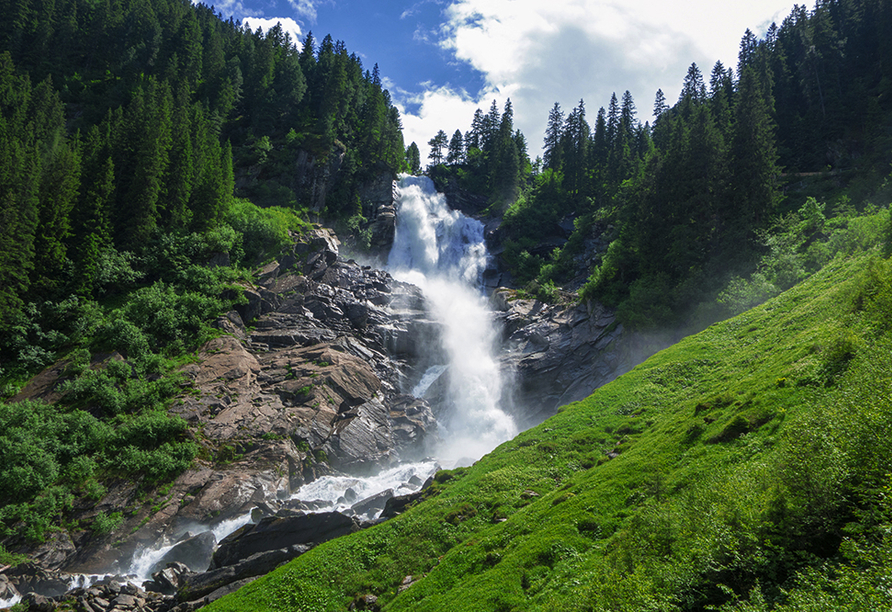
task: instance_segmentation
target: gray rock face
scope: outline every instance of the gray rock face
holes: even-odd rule
[[[186,539],[176,545],[161,558],[149,572],[153,574],[164,569],[169,563],[181,563],[194,572],[201,572],[207,569],[210,563],[214,548],[217,542],[213,532],[206,531],[195,536]]]
[[[648,356],[671,344],[669,337],[645,336],[629,333],[616,323],[615,314],[599,304],[590,308],[585,305],[553,306],[534,300],[514,299],[514,291],[501,289],[493,294],[492,301],[503,330],[502,367],[514,379],[513,396],[505,399],[514,405],[517,422],[525,428],[534,425],[555,413],[558,407],[583,399],[596,389],[629,370]]]
[[[236,564],[252,555],[282,548],[299,545],[318,544],[359,530],[358,524],[351,518],[337,512],[327,512],[293,517],[267,517],[255,525],[248,525],[224,538],[214,554],[211,566],[213,570]]]
[[[276,260],[257,270],[257,284],[241,288],[248,303],[218,320],[218,327],[231,333],[211,340],[198,352],[196,361],[182,369],[191,387],[175,403],[171,410],[199,431],[211,461],[199,461],[176,480],[159,504],[136,503],[137,484],[126,482],[110,487],[108,496],[88,512],[112,512],[127,506],[140,507],[114,534],[80,543],[60,542],[44,553],[58,565],[77,572],[126,571],[135,550],[247,514],[252,508],[267,507],[266,514],[275,513],[290,493],[305,483],[336,470],[359,473],[426,456],[425,440],[436,434],[436,422],[428,402],[401,394],[427,367],[428,352],[418,345],[420,337],[436,346],[440,331],[429,315],[424,297],[417,287],[396,281],[388,274],[340,258],[338,241],[330,231],[319,228],[307,232]],[[163,560],[183,561],[193,569],[195,561],[177,557]]]
[[[294,545],[288,547],[265,551],[253,554],[235,564],[211,570],[205,573],[189,575],[183,581],[178,589],[180,599],[187,601],[198,600],[232,583],[239,583],[244,580],[266,574],[274,569],[279,565],[292,559],[309,550],[310,546],[306,545]]]
[[[359,501],[352,506],[351,509],[355,516],[359,517],[372,515],[383,509],[388,500],[395,496],[393,489],[388,489],[377,494]]]

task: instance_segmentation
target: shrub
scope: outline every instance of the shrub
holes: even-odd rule
[[[120,512],[116,512],[106,515],[104,511],[100,511],[93,521],[92,527],[94,532],[98,534],[107,534],[118,528],[124,522],[123,514]]]

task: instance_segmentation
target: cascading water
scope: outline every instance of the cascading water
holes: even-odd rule
[[[421,288],[442,328],[441,347],[447,362],[430,366],[411,391],[413,395],[422,396],[440,378],[448,379],[448,410],[438,415],[442,444],[434,450],[438,460],[448,464],[465,459],[477,459],[518,432],[514,420],[500,407],[503,379],[494,352],[496,334],[480,281],[488,259],[481,223],[449,208],[443,195],[437,193],[431,180],[426,177],[402,176],[400,182],[395,240],[388,261],[388,269],[394,277]],[[400,465],[368,478],[328,476],[303,486],[291,498],[316,502],[320,511],[351,511],[350,503],[344,499],[344,492],[352,489],[352,498],[361,500],[391,489],[397,495],[417,490],[439,467],[437,461],[429,460],[417,463]],[[163,540],[158,545],[137,551],[127,571],[128,579],[138,585],[150,577],[151,570],[176,542]],[[195,531],[212,529],[218,541],[252,519],[250,513],[211,526],[196,526]],[[77,575],[71,587],[90,585],[101,579],[102,575]],[[0,601],[0,608],[17,603],[17,598]],[[381,511],[377,507],[363,518],[375,518]]]
[[[448,376],[449,397],[452,408],[448,414],[438,414],[444,444],[437,451],[438,458],[449,461],[468,457],[476,459],[517,433],[515,422],[500,406],[502,394],[502,374],[494,354],[496,335],[491,316],[481,289],[481,278],[488,262],[482,223],[448,207],[444,196],[438,193],[429,177],[403,176],[399,182],[396,234],[388,261],[388,269],[395,278],[419,286],[430,302],[434,315],[443,326],[443,346],[449,363],[433,366],[414,389],[416,394],[424,392],[434,378],[445,372]]]

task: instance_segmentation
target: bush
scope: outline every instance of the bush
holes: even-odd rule
[[[204,295],[193,291],[179,291],[159,281],[151,286],[136,291],[120,311],[124,318],[133,324],[138,323],[148,342],[149,347],[155,351],[165,351],[170,354],[177,354],[197,343],[200,333],[206,321],[211,320],[225,309],[221,299]]]
[[[37,401],[26,401],[12,404],[0,404],[0,490],[4,491],[0,503],[0,533],[10,533],[13,527],[20,531],[19,521],[26,526],[25,536],[39,541],[60,514],[72,506],[74,489],[92,499],[101,498],[105,488],[95,479],[101,470],[133,477],[144,477],[147,482],[156,483],[171,478],[188,467],[197,453],[197,444],[182,440],[188,428],[184,420],[168,417],[164,412],[149,412],[121,421],[117,430],[84,411],[61,412],[58,407]]]
[[[302,231],[306,226],[306,222],[293,210],[277,207],[259,208],[247,200],[235,200],[225,214],[225,222],[242,236],[242,246],[245,262],[252,263],[263,259],[266,253],[275,253],[291,242],[289,231]]]
[[[116,512],[106,515],[104,511],[100,511],[93,521],[92,527],[94,532],[98,534],[107,534],[118,528],[124,522],[123,514],[120,512]]]

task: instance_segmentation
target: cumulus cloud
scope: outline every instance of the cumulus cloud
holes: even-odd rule
[[[421,153],[422,164],[426,166],[429,149],[427,142],[441,129],[447,132],[450,137],[457,128],[464,132],[468,130],[475,111],[480,105],[477,99],[487,95],[483,91],[472,97],[467,92],[444,86],[436,87],[428,83],[426,88],[421,94],[411,94],[398,90],[391,90],[397,107],[400,111],[402,117],[404,140],[407,147],[412,141],[417,144]],[[500,97],[498,93],[490,91],[491,96]],[[490,101],[484,110],[488,110]]]
[[[482,91],[472,94],[436,87],[420,94],[404,116],[407,143],[414,139],[425,152],[427,140],[441,128],[450,133],[456,129],[467,130],[476,107],[487,110],[493,96],[502,104],[507,96],[513,100],[516,125],[526,134],[532,156],[538,152],[549,110],[556,101],[567,111],[584,98],[591,124],[599,106],[606,106],[613,91],[619,96],[627,89],[633,94],[642,122],[650,119],[655,91],[661,87],[671,102],[677,96],[688,66],[695,61],[707,76],[716,60],[735,67],[739,40],[747,26],[757,32],[787,14],[791,5],[782,0],[754,0],[719,3],[712,0],[687,0],[682,3],[663,0],[548,0],[455,0],[444,11],[445,22],[439,32],[438,45],[482,74],[485,84]],[[411,130],[428,134],[423,145]],[[446,110],[454,103],[455,111]]]
[[[298,16],[302,16],[312,22],[316,22],[317,14],[315,5],[319,3],[312,0],[287,0]]]
[[[242,20],[250,29],[255,30],[259,27],[263,32],[267,32],[271,28],[280,23],[284,31],[290,34],[292,42],[300,49],[302,45],[300,41],[302,34],[300,25],[294,19],[286,17],[260,18],[256,17],[247,17]]]
[[[239,19],[245,16],[251,16],[263,14],[261,12],[246,7],[241,0],[223,0],[212,3],[212,5],[216,12],[223,16],[224,20],[232,16]],[[192,0],[192,4],[208,4],[207,0]]]

